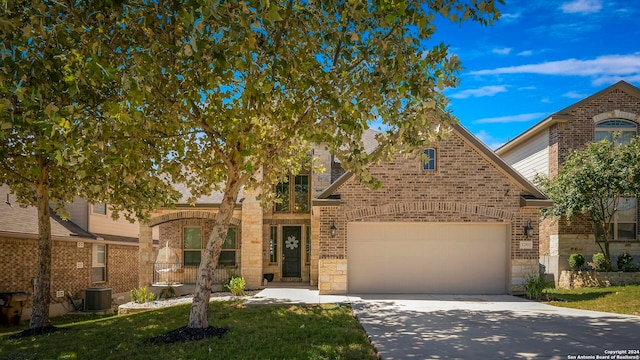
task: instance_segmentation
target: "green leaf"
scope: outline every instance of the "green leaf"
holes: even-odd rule
[[[270,8],[264,16],[264,19],[268,21],[273,22],[281,21],[284,19],[280,16],[279,11],[279,6],[276,4],[271,4]]]
[[[55,105],[52,102],[45,107],[44,112],[47,117],[52,117],[53,114],[58,112],[59,110],[59,108]]]

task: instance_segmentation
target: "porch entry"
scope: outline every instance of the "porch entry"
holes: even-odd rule
[[[282,226],[282,244],[283,248],[282,252],[283,256],[282,267],[282,278],[301,278],[301,251],[302,241],[301,236],[302,230],[301,226]]]

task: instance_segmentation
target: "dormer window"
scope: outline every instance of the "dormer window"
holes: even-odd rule
[[[637,126],[634,122],[618,119],[614,119],[610,120],[607,120],[600,122],[595,125],[595,129],[594,140],[597,142],[603,140],[607,140],[614,143],[615,145],[626,144],[637,134]]]

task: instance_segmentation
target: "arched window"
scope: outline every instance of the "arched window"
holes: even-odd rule
[[[595,125],[595,133],[594,140],[597,142],[605,139],[615,143],[616,145],[629,143],[632,138],[637,134],[637,124],[630,121],[618,119],[612,119],[600,122]]]

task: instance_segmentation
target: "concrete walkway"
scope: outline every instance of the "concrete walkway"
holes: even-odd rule
[[[281,287],[275,287],[274,285],[270,285],[270,287],[266,288],[255,295],[247,299],[246,304],[250,305],[271,304],[312,304],[335,303],[351,303],[349,296],[329,295],[320,295],[318,290],[307,287],[284,285]]]

